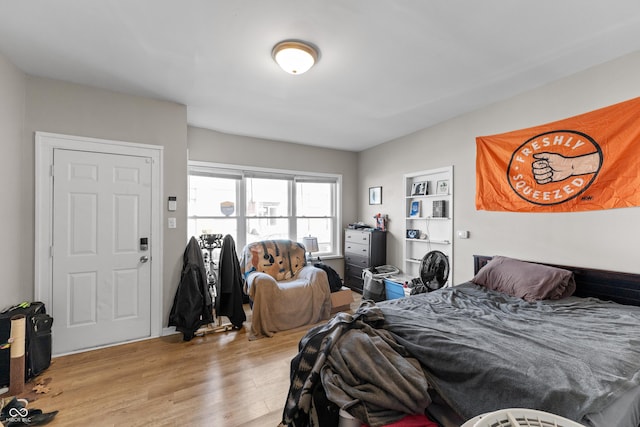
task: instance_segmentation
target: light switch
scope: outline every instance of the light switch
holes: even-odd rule
[[[457,236],[461,239],[468,239],[469,237],[469,231],[465,230],[458,230],[457,232]]]
[[[173,229],[175,229],[177,226],[176,218],[175,217],[172,217],[168,218],[168,228]]]

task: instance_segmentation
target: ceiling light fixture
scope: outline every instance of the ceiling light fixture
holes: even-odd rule
[[[307,71],[314,65],[318,58],[318,52],[316,48],[305,42],[290,40],[286,40],[275,45],[272,51],[272,56],[277,64],[286,72],[295,75],[303,74]]]

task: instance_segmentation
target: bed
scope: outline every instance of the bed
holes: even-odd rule
[[[322,406],[341,409],[372,426],[387,425],[399,420],[406,414],[424,412],[444,426],[457,426],[479,414],[510,407],[526,407],[550,412],[595,427],[636,427],[640,425],[640,307],[640,275],[550,264],[529,263],[504,257],[474,256],[474,280],[430,293],[377,303],[364,301],[355,314],[338,314],[326,324],[315,327],[301,340],[298,354],[292,362],[291,385],[283,416],[283,424],[294,426],[312,425],[327,414],[318,414],[322,395],[332,404]]]

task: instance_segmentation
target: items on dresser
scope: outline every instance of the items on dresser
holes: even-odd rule
[[[352,223],[348,224],[348,229],[366,229],[375,228],[362,222],[358,222],[356,223]]]
[[[372,217],[375,219],[376,223],[376,229],[382,231],[387,231],[387,227],[388,215],[379,213]]]
[[[363,282],[362,273],[363,269],[382,265],[386,264],[386,232],[370,229],[345,229],[345,246],[344,250],[345,258],[345,268],[344,279],[345,285],[355,291],[362,293],[363,287]]]

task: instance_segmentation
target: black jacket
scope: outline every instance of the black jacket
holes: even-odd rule
[[[191,237],[183,256],[183,266],[181,277],[170,314],[168,326],[175,326],[177,330],[183,333],[183,339],[188,342],[200,327],[214,321],[212,300],[208,288],[208,282],[201,249],[195,237]]]
[[[216,316],[227,316],[232,324],[235,328],[240,328],[246,319],[246,317],[243,307],[243,280],[239,262],[237,256],[235,243],[233,239],[230,235],[226,235],[223,240],[222,249],[220,253],[218,268],[219,268],[219,274],[217,286],[217,297],[215,302]]]

